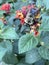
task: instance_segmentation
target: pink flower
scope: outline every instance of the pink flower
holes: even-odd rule
[[[0,9],[1,10],[5,10],[3,11],[9,12],[11,7],[10,8],[10,4],[6,3],[7,4],[3,4]]]

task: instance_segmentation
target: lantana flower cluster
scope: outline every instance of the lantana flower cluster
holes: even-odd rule
[[[38,30],[41,23],[38,21],[41,21],[40,12],[40,8],[36,7],[35,3],[30,3],[29,5],[25,6],[24,6],[19,10],[16,11],[16,15],[15,18],[16,20],[19,19],[21,24],[22,25],[27,24],[25,25],[29,25],[30,29],[30,32],[28,33],[32,33],[32,32],[36,35],[40,34],[39,33]],[[9,3],[7,3],[3,4],[0,8],[0,10],[2,10],[6,12],[6,14],[9,14],[11,9],[11,7]],[[6,19],[4,17],[0,18],[2,21],[3,19],[3,23],[7,24]]]
[[[6,15],[10,14],[11,6],[9,3],[5,3],[1,5],[0,10],[0,11],[4,11],[6,12],[2,15]],[[3,23],[6,24],[7,24],[5,17],[3,16],[4,17],[0,17],[0,21],[1,19]]]
[[[30,33],[34,32],[34,33],[36,37],[39,33],[38,30],[41,23],[38,21],[41,21],[40,12],[40,8],[36,7],[35,3],[31,3],[33,4],[30,4],[27,6],[22,7],[21,10],[18,10],[17,9],[16,14],[15,18],[20,20],[20,22],[22,25],[27,24],[30,26]]]

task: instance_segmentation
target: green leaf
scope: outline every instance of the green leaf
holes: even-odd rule
[[[42,21],[41,25],[39,29],[41,31],[49,31],[49,16],[47,15],[43,15],[42,17]]]
[[[45,10],[49,10],[49,0],[37,0],[36,2],[36,6],[39,7],[45,6],[44,7],[47,9]]]
[[[31,64],[23,63],[19,63],[16,65],[33,65]]]
[[[38,52],[38,50],[39,49],[35,48],[31,50],[26,53],[26,55],[25,59],[26,63],[27,63],[31,64],[36,62],[40,60],[41,58]]]
[[[42,59],[37,62],[36,61],[34,65],[45,65],[45,61],[47,60]]]
[[[0,43],[0,49],[2,45],[2,47],[5,48],[3,49],[1,57],[4,54],[4,56],[2,57],[2,60],[3,60],[4,56],[6,56],[6,53],[8,53],[9,54],[12,53],[12,45],[10,41],[7,41],[6,40]],[[6,50],[6,53],[3,52]],[[4,50],[4,49],[6,49]]]
[[[0,20],[0,28],[2,29],[4,25],[2,20]]]
[[[12,44],[8,41],[4,41],[0,43],[0,62],[5,55],[7,53],[5,52],[10,53],[12,52]]]
[[[16,64],[19,65],[32,65],[32,64],[20,63]]]
[[[0,17],[3,17],[3,13],[5,13],[5,11],[0,10]]]
[[[3,58],[2,60],[6,63],[9,64],[14,64],[18,63],[18,59],[17,58],[13,53],[9,54],[7,53]]]
[[[18,39],[19,37],[15,31],[14,28],[10,27],[6,29],[7,30],[2,33],[2,38],[5,39]]]
[[[4,0],[0,0],[0,5],[3,1]]]
[[[0,61],[2,61],[2,59],[4,56],[7,50],[1,46],[0,47]]]
[[[18,54],[18,40],[15,40],[13,44],[13,52],[17,54]]]
[[[28,32],[30,31],[30,27],[25,25],[24,24],[21,28],[21,32],[25,32],[23,33]]]
[[[44,4],[46,8],[46,10],[49,10],[49,0],[43,0]]]
[[[0,65],[14,65],[12,64],[6,64],[6,63],[2,61],[1,63],[0,61]]]
[[[43,42],[43,46],[47,48],[49,48],[49,31],[45,31],[47,32],[41,32],[40,38],[41,44],[41,46]]]
[[[1,46],[6,49],[6,53],[4,55],[2,59],[5,63],[10,64],[14,64],[18,62],[17,57],[11,52],[13,52],[12,48],[13,50],[12,43],[9,41],[5,41],[1,43],[0,42],[0,46]],[[4,51],[3,50],[3,52],[4,52]]]
[[[45,48],[47,47],[41,46],[38,50],[39,53],[42,58],[49,60],[49,49]]]
[[[23,36],[19,39],[18,50],[19,48],[19,53],[23,53],[32,49],[33,48],[35,48],[37,46],[38,42],[37,38],[36,38],[31,34],[27,34]]]
[[[22,0],[22,2],[27,2],[27,0]]]
[[[36,2],[36,6],[39,7],[43,6],[44,5],[43,0],[37,0]]]
[[[2,42],[1,41],[0,46],[1,46],[6,49],[8,53],[12,52],[12,47],[13,49],[12,44],[10,41],[6,41],[6,40]]]
[[[12,2],[14,0],[5,0],[5,2]]]

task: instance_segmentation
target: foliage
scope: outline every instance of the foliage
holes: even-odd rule
[[[1,65],[7,65],[5,64],[10,65],[49,65],[49,0],[0,0],[0,62],[2,62]]]

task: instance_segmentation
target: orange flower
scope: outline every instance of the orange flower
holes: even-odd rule
[[[35,18],[38,18],[36,19],[40,18],[40,13],[35,16]]]
[[[23,13],[22,12],[18,10],[17,12],[16,10],[16,18],[23,19],[24,17]]]
[[[24,22],[24,17],[23,13],[19,10],[17,10],[16,13],[16,18],[20,19],[20,22],[23,26]]]

